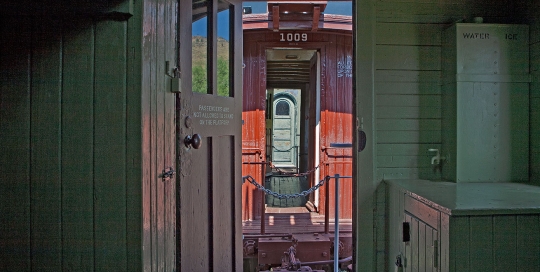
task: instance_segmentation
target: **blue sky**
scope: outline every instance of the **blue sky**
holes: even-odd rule
[[[328,1],[327,6],[324,13],[329,14],[352,15],[352,1]],[[218,36],[224,37],[228,40],[228,34],[229,20],[228,22],[229,11],[224,11],[219,13],[218,18]],[[193,36],[206,36],[207,23],[206,19],[201,19],[193,24]],[[244,7],[248,6],[252,6],[252,13],[266,13],[267,6],[267,2],[251,2],[247,1],[242,3]]]

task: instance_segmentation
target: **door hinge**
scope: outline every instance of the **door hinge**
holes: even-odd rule
[[[162,181],[167,181],[171,179],[175,174],[175,172],[173,168],[172,167],[168,167],[163,170],[161,175],[160,176],[162,179]]]

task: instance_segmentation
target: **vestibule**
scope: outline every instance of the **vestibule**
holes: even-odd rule
[[[177,41],[185,44],[192,39],[178,39],[176,30],[189,29],[195,17],[187,16],[200,1],[145,1],[82,1],[35,3],[26,1],[0,4],[0,138],[3,148],[0,154],[0,268],[4,270],[104,270],[127,271],[178,269],[191,248],[178,249],[180,230],[209,230],[214,221],[203,228],[185,218],[189,213],[178,208],[178,195],[190,188],[192,206],[209,205],[208,199],[197,194],[203,191],[205,196],[220,189],[197,188],[186,179],[178,179],[182,170],[201,163],[191,156],[195,151],[184,144],[187,135],[194,137],[200,131],[189,131],[188,107],[200,106],[194,103],[182,104],[181,96],[191,92],[191,57],[179,57]],[[472,22],[474,17],[483,17],[484,24],[524,24],[529,26],[529,112],[528,177],[524,182],[536,186],[540,185],[540,138],[534,137],[540,129],[540,21],[540,6],[537,1],[491,1],[359,0],[353,2],[352,71],[353,120],[358,119],[358,126],[367,136],[367,144],[363,152],[353,152],[352,215],[355,262],[360,271],[392,271],[396,256],[387,246],[392,236],[388,232],[390,202],[384,180],[441,180],[441,173],[432,167],[430,149],[443,150],[441,58],[443,30],[456,22]],[[221,215],[235,218],[234,237],[214,235],[202,244],[192,241],[197,250],[214,258],[200,258],[206,267],[219,268],[212,263],[226,261],[240,270],[242,253],[240,226],[241,214],[235,210]],[[540,245],[538,215],[531,215],[526,220],[516,219],[516,230],[526,229],[531,245]],[[213,142],[202,134],[204,144],[224,145],[229,150],[238,149],[235,155],[238,162],[241,158],[241,142],[231,136],[216,136]],[[242,48],[237,44],[231,55],[235,60],[234,94],[239,95],[242,87]],[[209,249],[211,245],[222,243],[235,244],[233,252],[222,255]],[[224,172],[240,185],[241,170],[231,167]],[[216,219],[221,204],[240,207],[241,203],[220,203],[216,197],[212,205]],[[539,254],[522,263],[540,268]],[[211,74],[211,90],[217,89],[217,72]],[[235,5],[234,14],[242,14],[240,2],[230,1]],[[218,157],[219,149],[206,149],[224,162],[230,158]],[[220,175],[204,175],[219,181]],[[235,124],[240,132],[241,121],[239,117]],[[238,35],[241,21],[235,21]],[[240,112],[231,113],[235,118],[241,116]],[[214,217],[205,216],[207,224]],[[219,3],[210,12],[217,12]]]

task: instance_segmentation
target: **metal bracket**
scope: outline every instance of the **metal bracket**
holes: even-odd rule
[[[160,176],[162,179],[162,181],[167,181],[171,179],[175,174],[176,173],[172,167],[168,167],[163,170],[161,175]]]

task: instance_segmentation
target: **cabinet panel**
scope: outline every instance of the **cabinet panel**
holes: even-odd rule
[[[404,205],[404,209],[412,215],[423,221],[427,224],[436,229],[439,227],[439,222],[440,212],[432,208],[421,202],[410,197],[405,197]]]
[[[492,252],[493,244],[493,225],[491,216],[477,216],[469,218],[470,226],[470,241],[469,248],[474,252],[470,256],[470,271],[493,271],[493,250]]]
[[[405,243],[404,261],[403,265],[404,267],[404,271],[416,272],[417,271],[436,271],[439,263],[438,257],[439,253],[438,241],[439,239],[437,230],[416,217],[405,211],[405,222],[410,223],[410,241]]]

